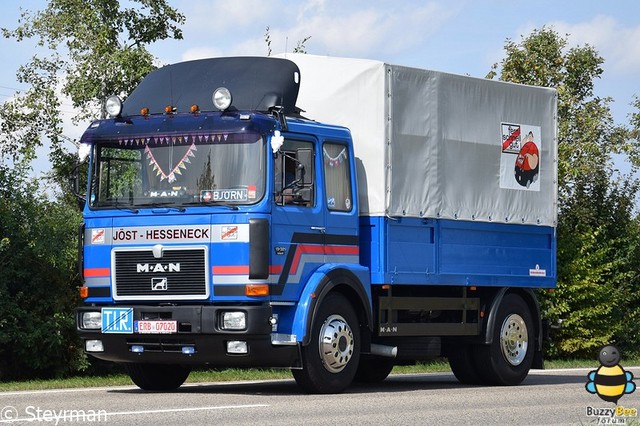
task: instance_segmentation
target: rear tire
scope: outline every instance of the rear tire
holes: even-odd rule
[[[463,384],[474,385],[483,384],[483,381],[476,368],[475,357],[477,356],[478,346],[466,343],[460,343],[455,345],[451,344],[452,347],[449,348],[447,356],[452,371],[459,382]]]
[[[506,294],[497,311],[495,326],[493,333],[493,342],[489,345],[478,346],[478,351],[474,359],[476,370],[483,382],[488,384],[508,386],[520,384],[526,377],[533,363],[534,347],[534,327],[531,313],[525,301],[518,294]]]
[[[165,391],[174,390],[178,388],[185,382],[191,371],[190,367],[178,365],[156,364],[126,363],[125,368],[132,381],[141,389],[149,391]]]
[[[356,373],[360,357],[360,333],[357,315],[348,300],[342,295],[338,293],[330,293],[323,300],[318,310],[312,327],[310,343],[306,346],[301,347],[303,369],[291,371],[298,385],[308,393],[320,393],[324,394],[341,392],[351,384]]]
[[[394,360],[390,358],[385,358],[373,356],[363,357],[360,358],[354,381],[364,383],[378,383],[384,381],[391,372],[394,366]]]

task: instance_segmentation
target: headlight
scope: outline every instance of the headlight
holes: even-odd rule
[[[82,329],[101,329],[101,312],[82,312]]]
[[[231,93],[228,88],[223,87],[219,87],[213,92],[212,99],[214,105],[217,109],[221,111],[225,111],[230,106],[232,101],[232,97]]]
[[[244,312],[224,312],[222,318],[222,328],[228,330],[242,330],[246,329],[246,316]]]
[[[105,103],[105,110],[110,117],[117,117],[121,113],[122,107],[122,102],[118,96],[113,95],[108,98]]]

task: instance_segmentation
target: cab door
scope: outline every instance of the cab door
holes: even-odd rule
[[[285,140],[276,157],[273,166],[274,186],[272,218],[272,279],[270,291],[272,301],[297,301],[304,284],[313,271],[324,262],[324,235],[326,228],[326,208],[319,193],[320,189],[317,184],[318,157],[317,142],[314,138],[291,135],[285,135]],[[310,164],[304,170],[300,169],[302,152],[308,158],[311,154]]]

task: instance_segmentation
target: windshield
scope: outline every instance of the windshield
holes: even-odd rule
[[[111,141],[101,141],[96,144],[90,199],[90,206],[96,208],[127,208],[132,207],[213,204],[254,204],[263,197],[265,182],[265,153],[263,139],[258,133],[243,132],[226,134],[195,134],[143,137]]]

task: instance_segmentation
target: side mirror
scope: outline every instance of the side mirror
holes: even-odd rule
[[[313,198],[313,179],[314,173],[313,150],[308,148],[298,148],[296,151],[297,164],[296,169],[296,184],[297,188],[295,191],[295,201],[301,203],[311,203]]]
[[[80,175],[79,170],[82,162],[77,159],[75,159],[71,174],[69,177],[69,181],[73,194],[77,200],[79,209],[82,211],[86,202],[86,198],[80,193]]]
[[[69,178],[69,182],[73,195],[76,197],[80,211],[82,211],[86,202],[85,194],[81,193],[80,172],[80,167],[85,163],[91,152],[92,145],[85,143],[81,143],[78,147],[78,152]]]
[[[300,186],[304,187],[311,186],[313,183],[312,179],[314,175],[313,170],[313,151],[308,148],[297,148],[296,155],[298,162],[296,169],[296,180]]]

